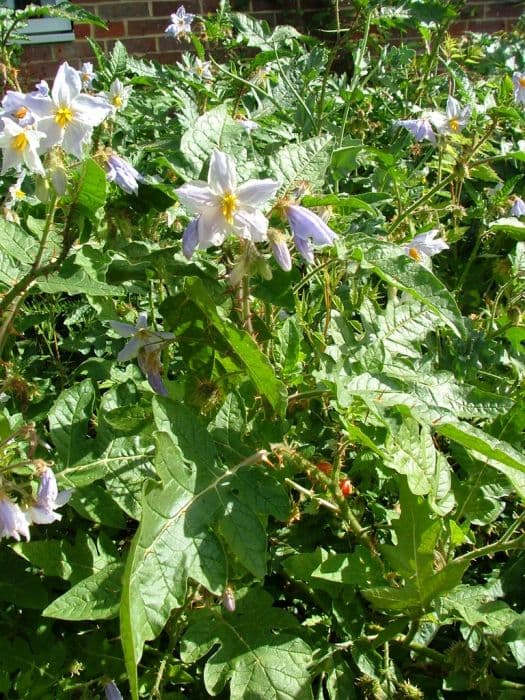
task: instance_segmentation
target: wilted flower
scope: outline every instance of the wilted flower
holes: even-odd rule
[[[525,104],[525,73],[514,72],[512,80],[514,85],[514,98],[518,104]]]
[[[424,261],[425,257],[431,257],[440,252],[449,248],[449,247],[443,239],[435,239],[439,233],[439,229],[433,229],[426,232],[419,234],[410,242],[402,246],[405,253],[413,259],[419,262]]]
[[[83,145],[90,140],[93,128],[101,123],[111,112],[111,107],[104,98],[81,94],[82,83],[78,71],[71,67],[65,62],[59,67],[50,96],[46,96],[31,94],[27,96],[27,105],[39,120],[38,126],[46,135],[44,142],[40,147],[41,153],[59,143],[65,151],[81,159]]]
[[[106,683],[104,687],[105,694],[106,696],[106,700],[123,700],[123,697],[114,681],[109,681],[111,682]]]
[[[160,374],[162,367],[160,356],[162,349],[175,337],[173,333],[168,332],[154,331],[147,327],[147,314],[143,311],[138,317],[136,325],[114,321],[109,322],[113,330],[123,337],[131,338],[117,356],[118,361],[128,361],[136,357],[141,369],[146,376],[151,387],[155,392],[164,395],[168,393],[162,381]]]
[[[332,245],[337,236],[318,215],[308,209],[299,205],[289,203],[284,205],[284,211],[288,219],[293,235],[294,244],[301,255],[307,263],[314,264],[314,256],[312,248],[312,242],[318,246]]]
[[[127,193],[137,195],[138,191],[138,185],[143,179],[140,173],[127,161],[116,154],[111,154],[106,161],[107,171],[106,180],[113,182]]]
[[[290,253],[286,242],[286,238],[278,229],[269,229],[268,236],[274,257],[279,266],[285,271],[290,271],[292,267],[292,263]]]
[[[456,134],[461,132],[469,120],[471,112],[470,105],[462,108],[457,100],[449,95],[447,102],[446,113],[436,112],[431,112],[429,116],[430,119],[440,134]]]
[[[9,222],[18,223],[19,219],[17,214],[13,210],[16,204],[25,198],[25,194],[22,189],[22,184],[25,177],[25,172],[22,172],[19,176],[14,184],[10,186],[8,190],[9,194],[4,203],[4,216]]]
[[[251,180],[237,187],[236,165],[229,156],[217,150],[212,153],[208,176],[208,182],[198,181],[186,184],[176,190],[180,201],[193,213],[198,214],[198,247],[203,248],[222,244],[226,236],[233,234],[242,239],[247,239],[255,242],[266,240],[267,236],[268,221],[258,208],[274,195],[279,186],[278,182],[269,179],[261,180]],[[194,230],[190,229],[194,238]]]
[[[93,70],[93,64],[90,62],[83,63],[79,72],[82,84],[83,89],[87,90],[87,89],[91,88],[93,81],[97,75]]]
[[[193,219],[188,225],[183,233],[182,244],[182,250],[185,257],[189,260],[192,256],[199,243],[198,232],[198,219]]]
[[[4,129],[0,136],[0,146],[3,150],[2,168],[0,172],[2,175],[12,168],[19,169],[23,163],[29,171],[37,173],[43,176],[45,172],[42,164],[37,152],[41,140],[45,138],[46,134],[40,131],[35,130],[32,126],[22,126],[9,119],[3,119]]]
[[[236,608],[236,604],[235,597],[233,589],[229,586],[227,586],[224,591],[221,601],[225,609],[229,612],[234,612]]]
[[[62,516],[55,511],[63,505],[68,502],[72,494],[72,490],[69,489],[59,492],[55,476],[51,468],[44,465],[39,469],[40,483],[37,493],[35,504],[27,510],[26,517],[30,524],[48,524],[56,521],[61,520]]]
[[[209,80],[213,79],[213,76],[211,72],[211,61],[203,61],[196,56],[193,66],[190,67],[191,72],[201,78]]]
[[[427,140],[434,144],[437,141],[429,120],[425,118],[416,119],[398,120],[394,121],[394,126],[400,126],[408,130],[414,137],[417,142]]]
[[[119,79],[115,79],[110,86],[109,92],[101,94],[108,100],[113,110],[113,115],[115,115],[117,111],[126,107],[132,90],[132,86],[125,86]]]
[[[525,216],[525,202],[519,197],[515,195],[513,204],[510,211],[511,215],[518,217]]]
[[[187,35],[191,33],[191,24],[195,16],[194,14],[186,13],[184,6],[180,6],[176,11],[176,12],[170,15],[171,24],[165,29],[165,33],[178,39],[182,38],[186,38]]]
[[[49,86],[46,80],[40,80],[35,86],[36,90],[29,94],[33,97],[48,97],[50,92]]]
[[[23,537],[28,541],[30,540],[29,523],[19,506],[8,498],[6,494],[0,493],[0,539],[7,537],[12,537],[18,541]]]

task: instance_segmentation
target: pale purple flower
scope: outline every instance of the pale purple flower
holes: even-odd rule
[[[293,235],[294,244],[301,255],[307,263],[314,264],[314,256],[312,248],[312,243],[318,246],[325,246],[333,244],[337,236],[318,215],[302,206],[294,204],[286,204],[284,210],[288,219]]]
[[[19,506],[8,498],[6,494],[0,494],[0,539],[10,537],[20,541],[22,535],[28,542],[30,538],[29,523]]]
[[[237,118],[236,120],[238,124],[240,124],[247,132],[251,132],[259,128],[259,126],[255,121],[245,118]]]
[[[449,95],[447,102],[446,113],[436,112],[431,112],[428,116],[440,134],[456,134],[460,133],[469,121],[471,113],[471,107],[469,106],[462,108],[457,100]]]
[[[394,123],[395,126],[400,126],[408,130],[414,137],[417,142],[427,140],[434,144],[437,141],[429,120],[425,118],[419,118],[417,119],[396,120]]]
[[[26,102],[28,107],[36,116],[39,121],[38,128],[47,135],[38,151],[44,152],[56,144],[61,145],[63,150],[81,159],[83,146],[90,141],[93,128],[98,125],[108,117],[112,110],[111,106],[104,98],[81,94],[82,83],[78,71],[71,67],[65,62],[59,67],[50,96],[46,96],[32,94],[28,95]]]
[[[402,246],[403,251],[410,257],[418,262],[424,262],[426,257],[430,257],[444,250],[449,249],[449,247],[443,239],[436,239],[436,236],[439,235],[439,229],[433,229],[419,234],[410,242]]]
[[[111,154],[106,161],[107,171],[106,179],[110,182],[112,182],[128,193],[137,195],[138,191],[138,183],[143,181],[143,177],[131,164],[121,157],[115,154]]]
[[[171,24],[165,29],[165,33],[178,39],[187,37],[187,35],[191,33],[191,24],[195,16],[194,14],[186,13],[184,6],[180,6],[176,11],[170,15]]]
[[[199,243],[198,232],[198,219],[193,219],[188,225],[183,233],[182,244],[182,251],[185,257],[190,260]]]
[[[180,201],[193,213],[198,214],[198,245],[201,249],[221,245],[227,235],[233,234],[242,239],[247,239],[254,242],[267,240],[268,221],[258,208],[273,196],[279,187],[279,183],[270,179],[252,180],[238,186],[235,163],[228,155],[215,149],[211,157],[207,182],[199,181],[186,184],[176,190]]]
[[[514,72],[512,80],[514,85],[514,96],[516,103],[524,105],[525,103],[525,73]]]
[[[127,361],[136,358],[141,369],[147,378],[152,389],[157,393],[164,395],[168,393],[162,381],[161,374],[162,366],[160,356],[162,349],[175,337],[173,333],[152,330],[147,327],[147,314],[143,311],[138,317],[136,325],[115,321],[109,321],[111,328],[123,337],[131,338],[117,356],[118,361]]]
[[[26,126],[35,123],[35,118],[29,109],[26,104],[26,94],[20,92],[8,90],[1,102],[3,110],[0,113],[0,118],[9,118],[11,119],[21,126]]]
[[[123,700],[123,697],[114,681],[109,681],[111,682],[106,683],[104,687],[105,694],[106,696],[106,700]]]
[[[51,468],[44,466],[39,470],[40,482],[35,503],[29,509],[25,515],[30,524],[47,524],[61,520],[62,516],[54,511],[68,502],[72,494],[72,489],[67,489],[59,492],[55,476]]]
[[[224,608],[229,612],[234,612],[236,608],[236,602],[234,593],[233,589],[229,586],[227,586],[224,591],[221,601]]]
[[[525,216],[525,202],[520,197],[516,196],[514,198],[514,202],[512,206],[510,211],[511,215],[516,217]]]
[[[46,80],[40,80],[35,86],[36,90],[29,94],[33,97],[48,97],[50,92],[49,86]]]
[[[268,235],[273,255],[278,265],[285,271],[290,271],[292,267],[292,262],[285,236],[279,231],[275,229],[271,229]]]

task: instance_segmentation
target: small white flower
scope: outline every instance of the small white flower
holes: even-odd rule
[[[124,86],[120,80],[117,79],[112,82],[108,93],[102,93],[112,107],[113,115],[118,111],[126,107],[132,91],[132,86]]]
[[[196,56],[193,66],[190,67],[190,71],[197,76],[202,79],[208,80],[212,80],[213,76],[211,70],[211,61],[203,61]]]
[[[45,172],[42,164],[37,152],[41,140],[45,138],[46,134],[36,130],[30,126],[22,126],[9,119],[3,119],[4,129],[0,136],[0,147],[3,151],[2,168],[0,172],[2,175],[12,168],[19,170],[22,164],[26,166],[28,170],[44,176]]]
[[[82,83],[78,72],[64,62],[59,68],[52,87],[51,95],[47,97],[33,94],[27,96],[27,105],[39,120],[38,127],[45,133],[46,137],[39,150],[43,152],[58,144],[68,153],[81,159],[83,145],[90,140],[93,128],[101,123],[111,112],[111,107],[104,98],[81,94]]]
[[[86,90],[90,89],[95,78],[96,74],[93,70],[93,64],[90,62],[83,63],[79,72],[79,75],[81,79],[83,89]]]
[[[516,103],[524,105],[525,103],[525,73],[515,72],[513,75],[512,79],[514,86],[514,96]]]
[[[249,119],[243,118],[237,118],[236,121],[244,128],[249,132],[253,131],[259,128],[259,125],[254,121]]]
[[[187,38],[187,35],[191,33],[191,24],[195,16],[194,14],[186,13],[184,6],[180,6],[175,13],[170,15],[171,24],[165,29],[165,33],[178,39]]]
[[[19,218],[14,209],[15,205],[19,202],[23,200],[26,196],[22,189],[22,184],[26,174],[23,170],[14,184],[9,187],[8,192],[9,194],[3,205],[3,212],[6,219],[14,223],[19,223]]]
[[[403,251],[410,257],[418,262],[423,262],[428,258],[444,250],[449,249],[449,247],[443,239],[436,239],[436,236],[439,235],[439,229],[433,229],[426,232],[419,234],[410,242],[402,246]]]
[[[55,476],[52,470],[48,466],[44,466],[39,470],[40,482],[35,503],[28,510],[25,515],[30,524],[49,524],[53,522],[61,520],[62,516],[55,511],[63,505],[68,502],[72,494],[72,488],[59,492]]]
[[[18,505],[9,499],[7,495],[0,493],[0,539],[7,537],[12,537],[19,542],[22,535],[28,542],[30,538],[29,527],[29,523],[24,514]]]
[[[471,113],[471,109],[469,105],[461,109],[460,103],[453,97],[449,96],[447,100],[447,104],[446,113],[436,112],[431,112],[428,116],[440,134],[459,134],[469,121]]]
[[[207,182],[199,181],[186,184],[176,190],[180,201],[193,213],[198,215],[198,244],[201,249],[220,245],[228,235],[233,234],[242,239],[247,239],[254,242],[267,240],[268,221],[258,208],[273,196],[279,187],[279,183],[270,179],[252,180],[238,186],[235,163],[226,153],[216,150],[211,158]]]

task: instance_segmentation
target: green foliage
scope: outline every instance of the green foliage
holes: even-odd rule
[[[131,56],[119,41],[108,55],[91,40],[97,71],[83,98],[125,88],[109,117],[86,135],[82,159],[67,152],[66,142],[41,154],[45,175],[28,172],[23,182],[9,166],[0,179],[5,217],[0,224],[0,652],[0,696],[8,698],[101,698],[111,678],[130,699],[195,697],[300,699],[520,698],[525,690],[525,628],[523,611],[525,459],[524,343],[525,251],[523,216],[509,210],[524,190],[523,105],[513,72],[525,71],[523,27],[495,36],[451,37],[446,30],[459,12],[459,2],[359,2],[351,4],[357,14],[319,14],[323,40],[236,13],[223,1],[215,14],[195,20],[179,64],[164,65]],[[31,16],[61,16],[102,26],[101,20],[71,4],[0,11],[0,46],[6,86],[18,91],[14,42]],[[397,120],[428,118],[434,133],[450,95],[472,111],[465,123],[421,142]],[[237,183],[223,160],[220,183],[209,167],[219,150],[235,162]],[[178,188],[192,181],[204,200],[192,212]],[[109,169],[117,154],[137,169],[123,180]],[[252,180],[276,194],[260,206]],[[416,29],[422,41],[409,46],[403,36]],[[45,488],[50,473],[56,475],[58,494]]]

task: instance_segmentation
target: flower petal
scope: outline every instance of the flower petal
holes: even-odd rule
[[[259,206],[263,204],[274,195],[280,186],[279,182],[268,179],[262,180],[251,180],[243,184],[237,189],[236,194],[240,204],[243,206]]]
[[[304,239],[311,238],[316,245],[331,245],[337,236],[318,215],[306,208],[298,205],[288,204],[285,211],[295,238],[300,238]]]
[[[211,190],[207,183],[201,181],[197,181],[192,183],[188,183],[175,190],[180,201],[185,207],[193,213],[200,214],[208,207],[213,206],[217,203],[217,197]]]
[[[130,337],[134,335],[136,331],[136,326],[131,324],[117,321],[109,321],[109,324],[113,330],[115,330],[120,336],[125,337]]]
[[[117,360],[122,361],[128,361],[136,357],[139,351],[140,351],[144,344],[143,340],[133,337],[124,347],[117,356]]]
[[[194,219],[189,223],[184,232],[182,240],[182,250],[185,257],[190,260],[199,243],[198,219]]]
[[[267,241],[268,219],[258,210],[246,207],[235,212],[234,216],[233,227],[236,234],[242,238],[250,239],[254,242]]]
[[[97,126],[113,112],[112,107],[104,98],[86,95],[82,94],[74,100],[74,108],[76,119],[91,127]]]
[[[216,207],[207,207],[198,219],[199,248],[205,249],[211,246],[217,246],[221,245],[225,238],[230,232],[229,228],[220,210]]]
[[[58,69],[53,85],[51,94],[54,104],[60,106],[69,106],[74,99],[80,94],[82,85],[80,77],[75,69],[69,66],[68,62],[64,62]]]
[[[237,186],[236,168],[233,159],[229,156],[221,151],[215,150],[211,157],[208,178],[208,183],[212,192],[220,195],[226,193],[231,193],[235,191]]]

